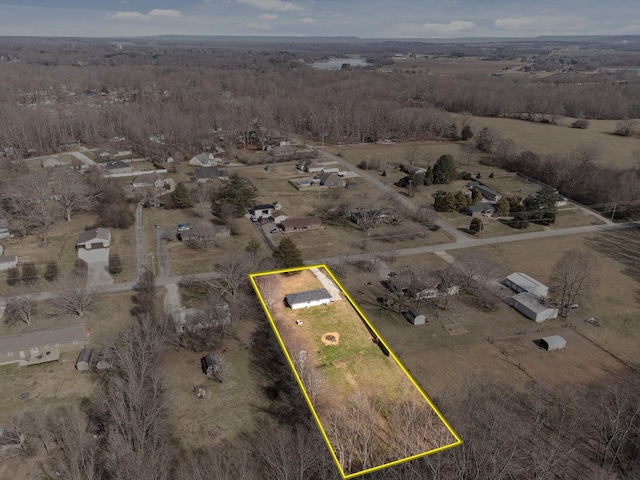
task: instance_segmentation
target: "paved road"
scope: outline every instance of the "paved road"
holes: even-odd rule
[[[85,165],[90,166],[94,166],[97,164],[94,161],[82,153],[77,151],[75,152],[68,152],[72,155],[79,160]]]
[[[359,176],[380,190],[386,192],[390,197],[394,198],[402,205],[413,213],[417,212],[418,207],[407,197],[396,191],[393,187],[386,184],[379,180],[377,175],[374,175],[368,172],[357,169],[352,164],[340,157],[325,151],[320,152],[321,157],[330,159],[339,163],[345,168],[354,172]],[[467,235],[443,221],[437,219],[434,223],[437,225],[453,239],[457,241],[463,241],[469,238]]]
[[[171,228],[156,228],[156,240],[158,260],[159,265],[160,269],[159,275],[162,277],[169,276],[171,273],[168,264],[168,260],[166,252],[165,245],[163,238],[167,235],[175,234],[175,227]]]
[[[560,236],[590,233],[603,232],[636,228],[640,228],[640,222],[632,222],[621,224],[614,224],[594,225],[536,232],[532,232],[488,238],[467,238],[461,241],[434,245],[393,250],[394,254],[400,257],[420,254],[440,252],[457,249],[471,248],[483,246],[492,246],[496,247],[501,244],[513,242],[548,238]],[[304,262],[308,265],[319,264],[323,263],[330,264],[336,264],[345,262],[345,256],[337,256],[311,260]],[[365,260],[370,259],[372,253],[363,254],[349,255],[349,261]]]
[[[144,234],[143,229],[142,214],[143,208],[142,203],[138,203],[135,214],[135,222],[136,244],[136,264],[137,264],[135,280],[137,281],[145,270]]]

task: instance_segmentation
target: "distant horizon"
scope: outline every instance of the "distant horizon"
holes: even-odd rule
[[[423,39],[436,40],[472,38],[527,38],[543,36],[613,36],[640,35],[640,14],[635,0],[621,0],[612,8],[603,2],[594,0],[540,0],[536,2],[508,2],[504,0],[457,0],[450,2],[431,0],[397,0],[393,1],[369,0],[222,0],[104,0],[97,2],[78,0],[0,0],[0,31],[3,36],[83,38],[143,37],[165,35],[335,37],[354,37],[366,39]]]

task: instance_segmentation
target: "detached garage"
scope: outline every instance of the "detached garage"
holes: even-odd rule
[[[565,349],[566,345],[566,340],[562,336],[558,335],[551,336],[545,337],[540,340],[540,346],[548,351]]]
[[[526,292],[522,292],[512,297],[512,307],[527,317],[537,322],[541,322],[558,317],[558,309],[552,307],[535,295]]]
[[[333,300],[331,295],[325,288],[321,289],[297,293],[287,294],[285,297],[286,304],[292,309],[297,309],[329,304]]]

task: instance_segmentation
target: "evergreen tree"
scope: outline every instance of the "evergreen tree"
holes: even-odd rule
[[[429,165],[426,171],[424,179],[424,185],[427,186],[431,185],[434,183],[434,179],[433,168]]]
[[[462,210],[468,206],[468,197],[462,191],[458,191],[455,195],[456,203],[455,209],[456,211],[460,211]]]
[[[457,171],[453,157],[454,156],[448,155],[442,155],[437,161],[433,168],[433,184],[445,184],[449,183],[455,179],[457,175]]]
[[[483,229],[483,223],[481,219],[479,218],[473,218],[471,221],[469,229],[472,234],[476,234],[482,231]]]
[[[473,138],[474,134],[469,125],[467,125],[462,129],[461,134],[461,139],[465,141],[470,139]]]
[[[472,188],[472,195],[471,199],[472,201],[472,205],[476,205],[482,202],[482,194],[480,190],[476,188]]]
[[[235,173],[230,176],[229,182],[221,189],[220,196],[220,200],[222,204],[227,204],[232,206],[236,217],[240,217],[254,204],[255,198],[255,191],[248,181]]]
[[[290,268],[304,265],[302,255],[296,244],[290,237],[284,237],[273,251],[273,258],[279,268]]]
[[[175,190],[172,192],[171,197],[173,201],[176,208],[182,209],[190,207],[191,204],[188,191],[185,185],[180,181],[176,186]]]
[[[496,215],[499,216],[505,216],[509,215],[510,211],[510,204],[509,200],[505,197],[504,196],[500,198],[500,199],[496,204]]]

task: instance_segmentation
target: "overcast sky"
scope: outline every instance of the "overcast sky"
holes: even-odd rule
[[[640,3],[636,0],[619,0],[612,2],[601,0],[398,0],[390,1],[368,0],[10,0],[0,0],[0,35],[90,37],[157,35],[161,34],[214,35],[358,36],[368,38],[400,38],[407,37],[436,38],[504,36],[640,34]]]

